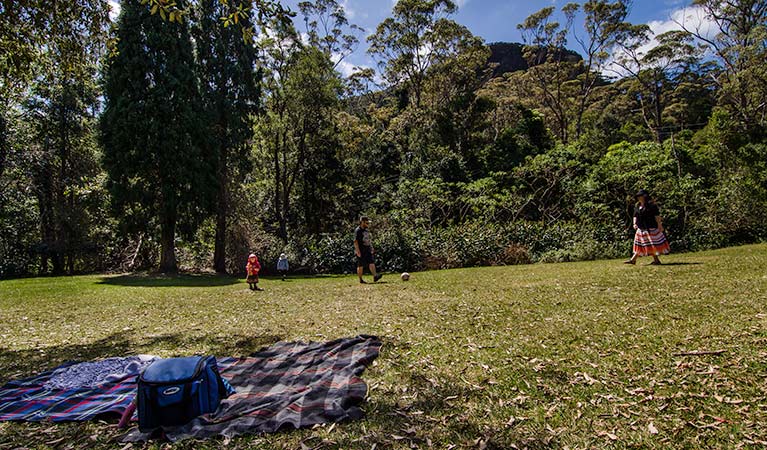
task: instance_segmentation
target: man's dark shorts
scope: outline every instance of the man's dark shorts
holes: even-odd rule
[[[371,264],[374,264],[374,258],[371,252],[368,252],[362,251],[360,257],[357,257],[357,267],[367,267]]]

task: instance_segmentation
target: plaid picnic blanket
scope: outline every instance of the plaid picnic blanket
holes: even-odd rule
[[[238,360],[220,372],[228,379],[237,392],[223,401],[215,413],[201,416],[184,426],[164,429],[165,436],[172,441],[190,438],[203,438],[219,435],[231,437],[248,433],[275,432],[283,428],[299,428],[321,423],[328,423],[361,418],[363,413],[359,406],[367,394],[367,385],[359,376],[379,354],[381,341],[371,336],[359,336],[321,343],[280,342],[247,358]],[[127,442],[143,441],[151,438],[149,434],[133,429],[123,439]]]
[[[77,362],[70,362],[30,378],[10,381],[0,388],[0,421],[86,421],[111,416],[119,417],[135,397],[137,384],[138,370],[134,373],[125,373],[120,377],[92,387],[75,387],[68,389],[52,389],[49,382],[58,370],[74,366]],[[235,358],[223,358],[218,361],[219,368],[222,372],[239,360]]]

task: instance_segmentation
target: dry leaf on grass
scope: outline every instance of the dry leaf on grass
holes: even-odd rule
[[[604,431],[601,431],[596,434],[601,437],[606,437],[613,441],[617,441],[618,440],[618,436],[612,433]]]

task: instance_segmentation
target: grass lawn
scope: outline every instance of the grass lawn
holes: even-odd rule
[[[88,276],[0,281],[0,382],[51,368],[65,361],[145,353],[172,356],[197,354],[246,355],[279,340],[327,340],[360,334],[376,334],[385,342],[380,359],[363,374],[370,387],[366,420],[277,434],[146,447],[199,448],[396,448],[717,448],[760,447],[767,445],[767,244],[664,257],[664,266],[628,266],[612,261],[466,269],[416,273],[407,284],[390,274],[379,284],[358,285],[355,277],[325,277],[262,281],[263,292],[250,292],[242,280],[201,276],[172,277]],[[0,423],[0,448],[124,448],[112,423],[34,424]]]

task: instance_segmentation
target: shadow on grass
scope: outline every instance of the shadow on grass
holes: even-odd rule
[[[338,279],[351,276],[351,274],[317,274],[313,275],[309,274],[293,274],[285,276],[285,281],[298,280],[325,279]],[[281,280],[281,275],[277,274],[269,274],[260,276],[260,279],[275,280]]]
[[[663,266],[678,266],[697,265],[701,265],[704,263],[696,262],[664,262],[660,265]]]
[[[236,284],[240,282],[238,278],[227,276],[203,274],[195,275],[189,274],[177,275],[134,274],[136,275],[124,275],[109,277],[104,277],[96,284],[102,284],[124,286],[157,287],[205,287],[226,286]]]
[[[56,367],[67,361],[86,361],[111,357],[117,357],[171,351],[173,356],[190,356],[189,350],[184,353],[183,349],[196,348],[203,348],[205,354],[221,357],[232,356],[239,357],[249,355],[281,340],[282,336],[272,335],[243,335],[221,336],[216,335],[190,336],[179,333],[172,333],[159,335],[141,336],[129,331],[114,333],[105,338],[86,344],[69,344],[35,349],[13,350],[0,349],[0,380],[5,381],[9,378],[17,378],[30,375]]]

